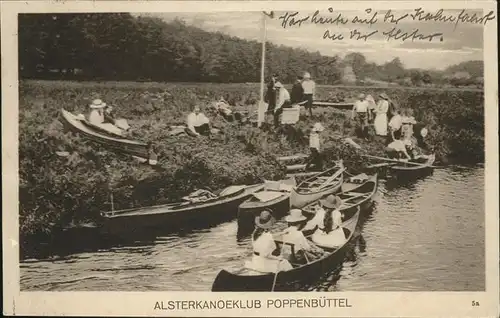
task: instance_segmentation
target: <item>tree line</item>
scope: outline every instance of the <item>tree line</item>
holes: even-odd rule
[[[168,23],[159,18],[142,16],[135,17],[127,13],[63,13],[59,14],[19,14],[19,69],[21,78],[89,80],[116,80],[174,82],[219,82],[223,83],[256,82],[260,80],[261,43],[242,39],[217,32],[208,32],[196,27],[188,25],[178,19]],[[297,75],[308,70],[319,84],[361,83],[382,81],[408,85],[437,84],[450,83],[454,85],[466,85],[477,82],[483,71],[483,61],[471,61],[452,66],[444,71],[429,71],[417,69],[406,69],[398,58],[381,65],[370,63],[361,53],[352,53],[342,58],[335,56],[325,56],[315,52],[268,43],[266,47],[266,76],[278,72],[283,82],[293,82]]]

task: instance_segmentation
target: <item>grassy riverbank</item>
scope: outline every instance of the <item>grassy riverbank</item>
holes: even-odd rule
[[[315,109],[315,118],[304,118],[293,128],[276,130],[270,126],[259,129],[252,126],[226,122],[220,117],[211,116],[211,122],[224,132],[213,139],[168,136],[168,126],[183,123],[186,113],[195,105],[205,106],[222,95],[239,109],[253,111],[258,98],[258,84],[194,84],[57,82],[27,81],[20,84],[19,124],[20,228],[22,249],[32,235],[49,234],[62,226],[83,221],[95,221],[100,211],[110,209],[109,196],[113,192],[115,209],[174,201],[196,188],[220,189],[231,184],[255,183],[265,179],[279,179],[285,176],[285,169],[274,157],[302,152],[308,153],[308,130],[315,121],[321,121],[326,128],[323,142],[327,157],[332,160],[342,158],[350,165],[358,168],[362,163],[361,153],[342,143],[340,139],[350,136],[371,154],[382,154],[382,141],[363,142],[353,136],[353,128],[346,112],[329,109]],[[417,90],[403,90],[399,88],[362,88],[320,87],[317,98],[324,99],[341,97],[350,98],[361,92],[376,95],[384,91],[401,106],[414,109],[416,118],[428,124],[430,129],[429,143],[435,146],[440,161],[482,162],[484,158],[484,144],[483,93],[475,91]],[[160,160],[157,167],[140,164],[131,157],[113,153],[77,136],[64,132],[59,113],[61,108],[77,113],[87,111],[87,106],[95,97],[113,105],[118,117],[128,118],[136,137],[157,144]],[[56,151],[67,151],[70,155],[66,157],[57,156]]]

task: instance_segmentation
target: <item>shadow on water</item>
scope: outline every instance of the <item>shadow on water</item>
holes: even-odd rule
[[[40,237],[33,237],[29,239],[28,243],[23,245],[30,247],[21,252],[21,259],[33,258],[40,259],[44,259],[56,257],[64,257],[73,254],[88,252],[94,252],[108,250],[117,247],[129,247],[148,246],[156,244],[158,238],[167,235],[174,235],[182,238],[196,233],[207,232],[211,229],[231,220],[231,218],[218,219],[205,221],[204,223],[197,222],[192,224],[184,225],[175,229],[171,227],[167,228],[157,228],[131,232],[118,235],[114,235],[103,232],[101,226],[97,225],[76,226],[69,228],[60,229],[50,236]]]

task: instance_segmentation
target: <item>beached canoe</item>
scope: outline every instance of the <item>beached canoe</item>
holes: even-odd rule
[[[132,140],[107,132],[91,124],[87,121],[79,118],[70,112],[63,109],[61,109],[63,124],[72,131],[78,133],[87,138],[103,145],[115,151],[121,152],[142,158],[149,158],[148,145],[144,142]]]
[[[260,191],[254,193],[238,207],[238,227],[241,228],[253,229],[254,225],[254,219],[265,209],[269,209],[275,218],[279,218],[287,214],[290,208],[290,193],[292,189],[296,184],[295,178],[290,178],[290,179],[278,181],[264,181],[264,188]]]
[[[343,182],[343,173],[345,169],[341,159],[334,167],[319,173],[305,180],[292,190],[290,198],[290,203],[292,208],[301,208],[330,194],[335,193],[339,190]]]
[[[352,108],[354,104],[351,102],[337,102],[319,101],[313,101],[313,106],[322,107],[331,107],[345,109],[350,109]]]
[[[188,196],[184,201],[169,204],[128,209],[122,210],[102,212],[101,215],[104,219],[103,229],[105,233],[115,234],[124,233],[133,234],[134,232],[139,233],[149,229],[159,229],[163,230],[189,228],[202,228],[206,224],[216,220],[228,220],[236,217],[238,206],[251,195],[264,187],[263,183],[255,185],[251,185],[231,186],[226,188],[217,195],[201,199],[194,200]]]
[[[389,167],[391,173],[394,177],[399,178],[409,178],[421,176],[432,172],[434,168],[433,165],[435,161],[435,154],[431,154],[426,158],[420,158],[415,160],[411,160],[409,163],[404,162],[398,163]]]
[[[342,186],[346,191],[343,191],[336,194],[342,201],[340,208],[340,210],[343,215],[343,219],[350,219],[358,209],[358,206],[361,212],[366,211],[372,205],[374,196],[377,192],[378,186],[378,178],[376,173],[372,175],[359,174],[359,175],[353,176],[347,179]],[[303,213],[311,218],[316,214],[316,210],[320,208],[319,202],[313,202],[302,209]],[[362,182],[352,182],[355,180],[359,180]],[[306,232],[305,235],[311,234],[311,232]]]
[[[346,249],[355,236],[355,230],[359,220],[360,214],[359,211],[351,218],[343,222],[341,226],[344,230],[346,237],[345,243],[337,248],[321,248],[326,252],[324,256],[316,260],[313,260],[305,264],[292,264],[293,269],[286,271],[267,273],[259,272],[244,268],[237,272],[233,273],[226,270],[221,270],[216,277],[212,286],[212,291],[279,291],[296,290],[296,285],[314,283],[320,276],[333,270],[344,261]],[[277,238],[275,238],[278,244],[284,244]]]

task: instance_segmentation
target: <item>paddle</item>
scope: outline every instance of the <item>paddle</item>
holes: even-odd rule
[[[435,168],[444,168],[441,166],[426,165],[425,163],[417,163],[408,161],[404,161],[392,159],[381,157],[369,155],[362,155],[363,157],[381,160],[389,162],[399,163],[412,164],[410,165],[425,166]]]
[[[271,292],[273,292],[276,284],[278,274],[282,271],[279,270],[279,266],[282,261],[284,261],[284,259],[282,259],[278,262],[278,266],[275,274],[273,279],[273,283],[271,288]]]

